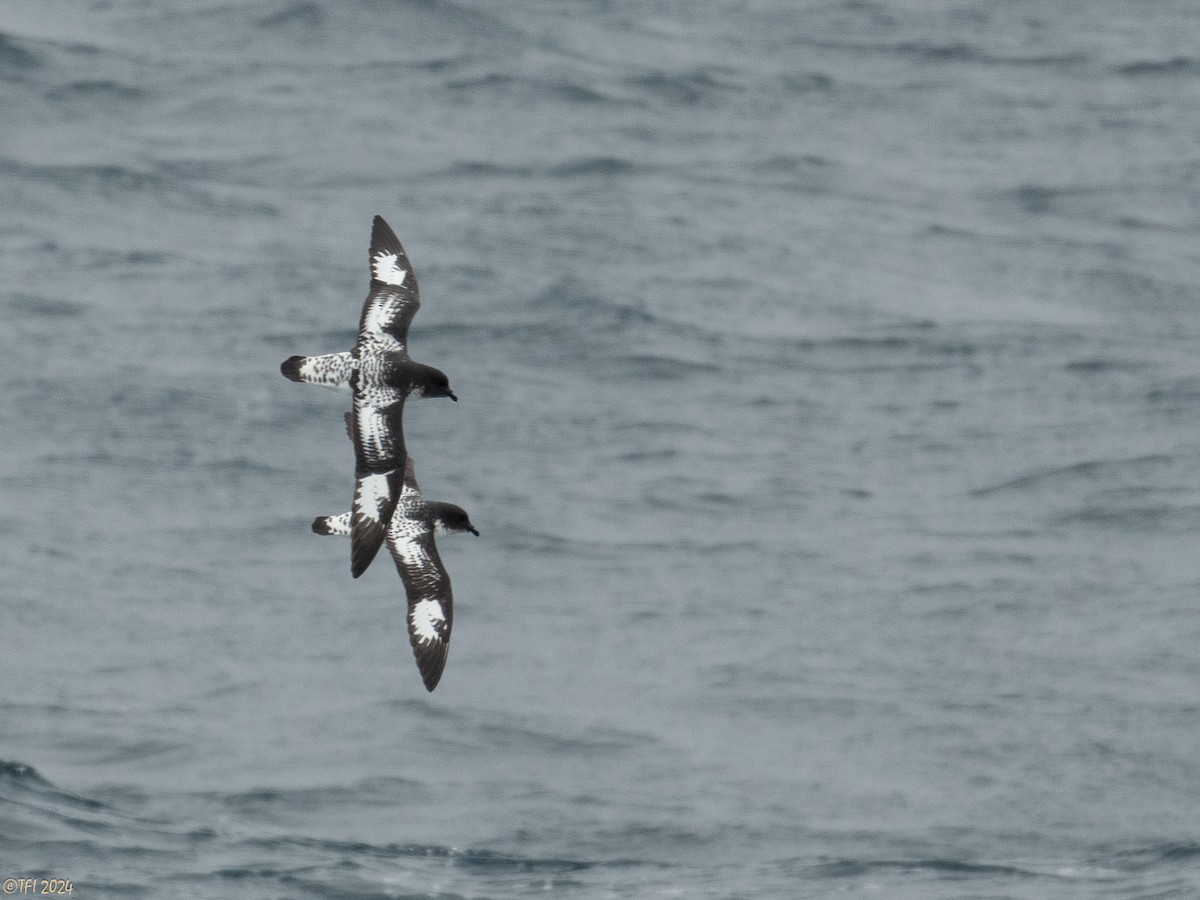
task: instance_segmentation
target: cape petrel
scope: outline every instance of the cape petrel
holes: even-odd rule
[[[436,548],[434,535],[467,532],[478,535],[465,510],[453,504],[424,499],[415,478],[413,459],[407,457],[402,489],[387,529],[387,542],[406,591],[408,611],[407,619],[410,642],[424,684],[429,692],[437,686],[445,665],[453,617],[453,601],[450,580]],[[325,535],[351,535],[351,512],[337,516],[319,517],[311,525],[315,533]]]
[[[280,365],[282,373],[291,380],[335,387],[349,387],[353,395],[352,433],[355,449],[355,484],[351,521],[351,573],[356,579],[367,569],[384,541],[390,519],[403,486],[403,470],[406,457],[402,421],[403,405],[407,396],[456,398],[443,371],[412,361],[407,348],[409,326],[420,305],[417,279],[400,241],[381,216],[374,217],[369,254],[371,273],[370,291],[362,307],[357,341],[352,351],[313,357],[293,356]]]

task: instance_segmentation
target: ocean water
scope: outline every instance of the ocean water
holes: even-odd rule
[[[1200,897],[1200,16],[1192,2],[1064,4],[1033,0],[703,0],[693,3],[434,0],[42,0],[0,6],[0,376],[0,879],[70,880],[75,898],[967,898]],[[347,398],[280,378],[283,357],[349,348],[367,283],[366,245],[375,213],[393,225],[417,268],[424,303],[410,333],[414,357],[446,370],[461,401],[409,403],[405,430],[425,495],[464,505],[483,534],[440,539],[458,604],[449,666],[436,693],[423,691],[404,632],[402,588],[386,556],[352,581],[347,543],[311,535],[310,518],[349,507],[352,457],[340,422]]]

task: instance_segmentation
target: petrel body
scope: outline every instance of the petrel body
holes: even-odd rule
[[[472,524],[466,511],[455,504],[441,501],[425,500],[428,506],[435,535],[461,533],[470,533],[478,536],[479,532]],[[321,516],[314,519],[311,528],[314,533],[323,536],[351,536],[351,512],[347,511],[335,516]]]
[[[417,279],[400,241],[381,216],[374,217],[369,255],[371,278],[369,294],[362,307],[357,342],[351,351],[314,357],[291,357],[280,366],[283,374],[292,380],[350,389],[354,397],[350,431],[355,447],[355,484],[351,520],[351,572],[357,579],[369,566],[383,542],[404,481],[403,470],[406,457],[402,419],[404,401],[408,396],[456,398],[450,388],[447,376],[439,370],[413,361],[408,354],[407,341],[409,326],[420,305]]]
[[[415,478],[412,457],[407,459],[402,489],[388,525],[387,542],[406,590],[408,612],[407,619],[410,641],[418,667],[427,690],[432,691],[437,685],[445,666],[453,617],[453,600],[450,581],[436,547],[435,534],[469,532],[478,535],[466,512],[455,504],[424,500]],[[314,519],[312,528],[318,534],[351,535],[352,515],[348,512],[341,515]]]

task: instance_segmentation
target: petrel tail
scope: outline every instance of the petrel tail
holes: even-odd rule
[[[300,373],[301,366],[306,358],[302,356],[292,356],[283,362],[280,367],[283,375],[294,382],[300,382],[303,380]]]
[[[293,356],[284,361],[280,367],[282,374],[292,381],[315,384],[342,390],[351,389],[350,381],[356,366],[352,351],[312,356]]]
[[[319,535],[338,535],[347,536],[351,535],[350,518],[350,512],[335,516],[323,516],[315,518],[312,523],[312,531]]]

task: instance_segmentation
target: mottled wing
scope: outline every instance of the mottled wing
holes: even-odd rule
[[[453,601],[450,581],[437,550],[432,530],[425,516],[412,515],[413,498],[423,509],[423,502],[413,489],[407,487],[389,527],[388,544],[406,591],[408,611],[407,620],[410,642],[424,684],[430,692],[437,686],[446,662],[453,617]]]
[[[396,389],[377,385],[364,385],[357,376],[354,380],[353,436],[356,459],[356,484],[351,515],[352,574],[356,579],[367,569],[383,542],[403,481],[404,462],[406,458],[402,422],[404,393]]]
[[[362,308],[359,330],[360,337],[365,334],[386,334],[392,336],[406,349],[409,326],[419,307],[419,291],[415,274],[403,248],[393,231],[379,215],[374,220],[369,255],[371,274],[370,292]]]
[[[350,351],[309,357],[293,356],[281,364],[281,373],[292,381],[321,385],[337,389],[350,389],[350,379],[357,363]]]

